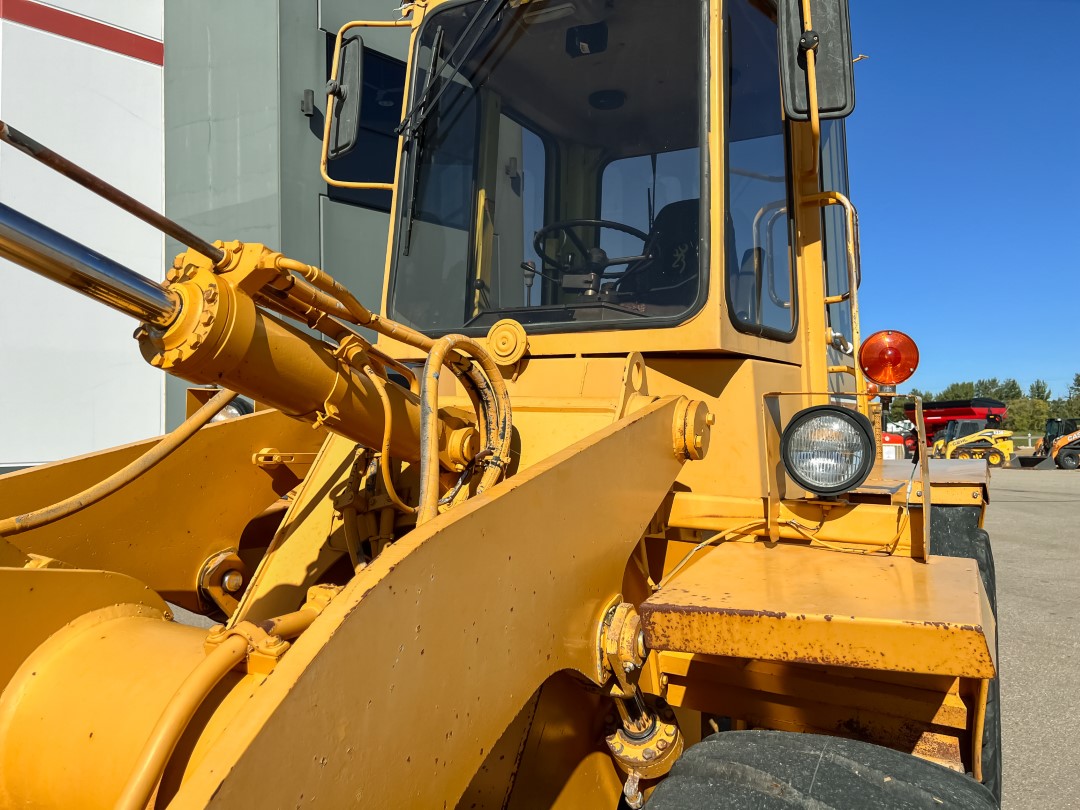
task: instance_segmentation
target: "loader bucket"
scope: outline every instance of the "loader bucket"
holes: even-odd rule
[[[1036,456],[1017,456],[1014,461],[1010,466],[1015,466],[1026,469],[1056,469],[1056,463],[1053,458],[1048,456],[1044,457]]]

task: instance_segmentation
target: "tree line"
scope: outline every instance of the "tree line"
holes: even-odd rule
[[[1002,380],[995,378],[953,383],[938,393],[911,389],[909,393],[919,396],[925,401],[967,400],[982,396],[1006,402],[1008,413],[1003,426],[1010,431],[1041,433],[1048,418],[1065,418],[1080,419],[1080,373],[1076,373],[1066,392],[1056,397],[1046,381],[1037,379],[1030,384],[1026,393],[1015,379],[1009,378]],[[890,410],[890,418],[894,421],[904,420],[903,406],[907,400],[894,398]]]

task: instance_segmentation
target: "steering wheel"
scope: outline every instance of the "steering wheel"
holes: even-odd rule
[[[533,247],[536,255],[552,266],[559,267],[560,262],[546,253],[543,246],[547,237],[553,233],[563,232],[580,252],[586,263],[596,271],[615,265],[624,264],[648,258],[647,255],[624,257],[613,259],[608,258],[606,252],[599,248],[588,248],[573,229],[580,227],[607,228],[633,236],[647,243],[649,239],[648,234],[634,227],[613,221],[600,219],[570,219],[555,222],[541,228],[534,235]]]

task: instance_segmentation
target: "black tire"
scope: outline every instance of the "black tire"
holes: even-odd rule
[[[994,615],[998,615],[996,595],[996,574],[989,534],[978,527],[979,507],[933,506],[931,514],[931,552],[936,555],[975,559]],[[1002,786],[1002,763],[1000,697],[1000,657],[997,653],[997,639],[995,635],[994,643],[999,676],[990,681],[984,720],[982,759],[982,782],[1000,803]]]
[[[755,730],[718,733],[687,749],[649,799],[645,810],[775,810],[806,807],[818,810],[936,810],[991,810],[999,806],[988,789],[963,774],[904,753],[859,741],[815,734]]]
[[[1076,470],[1080,465],[1080,454],[1073,450],[1059,451],[1058,460],[1058,464],[1062,469],[1071,470]]]
[[[990,467],[1000,467],[1004,464],[1005,460],[1004,454],[1000,451],[995,449],[987,452],[986,457],[987,462]]]

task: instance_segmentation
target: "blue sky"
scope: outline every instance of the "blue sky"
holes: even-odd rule
[[[871,57],[856,63],[856,110],[848,120],[851,190],[860,218],[863,278],[860,294],[863,336],[884,327],[907,331],[920,346],[921,366],[906,386],[937,391],[953,381],[1015,377],[1025,389],[1035,377],[1047,380],[1055,396],[1063,395],[1080,365],[1080,102],[1076,36],[1080,28],[1080,0],[1052,0],[883,3],[878,0],[852,0],[853,50]]]

